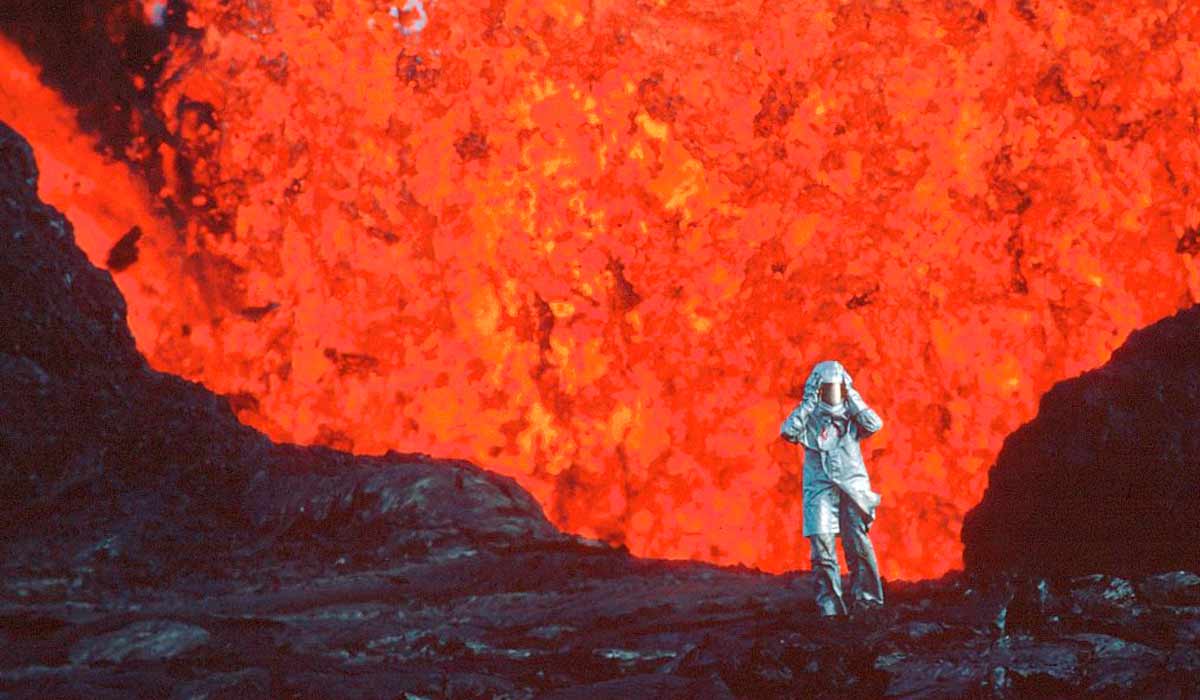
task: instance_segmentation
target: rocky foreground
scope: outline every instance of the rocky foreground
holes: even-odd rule
[[[940,581],[889,585],[890,606],[881,618],[822,622],[815,616],[806,575],[777,577],[692,564],[635,561],[620,552],[582,547],[508,548],[484,545],[417,554],[380,566],[350,571],[336,560],[308,567],[282,564],[230,567],[224,579],[190,576],[168,581],[122,582],[117,571],[81,565],[71,577],[36,577],[8,570],[0,615],[0,687],[13,697],[100,698],[334,697],[369,698],[928,697],[1070,695],[1191,698],[1200,695],[1200,576],[1174,572],[1131,581],[1104,576],[1084,577],[1052,586],[1043,581],[979,591],[953,575]]]
[[[278,445],[236,422],[226,402],[198,385],[151,370],[137,352],[124,321],[124,303],[107,273],[93,268],[74,244],[71,224],[36,198],[36,167],[26,142],[0,123],[0,484],[5,516],[0,525],[0,697],[71,698],[365,697],[369,698],[1007,696],[1090,694],[1145,697],[1200,697],[1200,576],[1185,572],[1043,577],[1027,566],[1019,578],[982,568],[934,581],[887,584],[888,608],[874,617],[825,621],[816,618],[808,574],[778,576],[687,562],[649,561],[557,531],[517,483],[466,463],[399,454],[360,458],[325,449]]]

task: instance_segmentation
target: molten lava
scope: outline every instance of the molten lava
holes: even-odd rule
[[[391,448],[465,458],[519,479],[564,529],[626,545],[636,554],[745,564],[773,571],[807,566],[807,547],[800,537],[800,453],[777,434],[814,362],[839,358],[886,424],[865,446],[867,465],[884,499],[873,535],[885,577],[915,578],[959,567],[961,515],[979,500],[1003,437],[1033,416],[1039,398],[1053,383],[1104,362],[1130,331],[1200,300],[1200,205],[1190,183],[1200,182],[1200,11],[1195,4],[1052,1],[914,3],[548,2],[193,0],[188,20],[200,39],[174,37],[157,90],[157,113],[171,138],[129,160],[166,178],[154,203],[123,179],[42,193],[71,216],[93,261],[115,265],[138,343],[155,367],[192,378],[228,396],[242,419],[276,438],[375,454]],[[96,160],[61,117],[22,121],[17,89],[35,73],[5,53],[1,115],[57,162],[85,173]],[[166,208],[185,214],[180,228],[154,223]],[[161,24],[164,3],[147,2],[144,21]]]

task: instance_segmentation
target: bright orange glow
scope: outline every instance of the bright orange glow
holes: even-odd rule
[[[77,242],[93,264],[104,269],[110,248],[136,225],[153,244],[140,246],[137,275],[118,276],[119,285],[128,302],[128,322],[141,350],[153,361],[153,346],[147,347],[144,339],[155,337],[161,327],[172,322],[168,315],[196,300],[196,294],[182,280],[180,255],[171,244],[173,233],[171,226],[160,218],[145,186],[124,164],[97,154],[95,140],[79,131],[74,110],[36,80],[38,72],[17,47],[0,37],[0,118],[23,135],[35,150],[39,172],[39,197],[58,208],[73,225]],[[147,300],[171,298],[169,306]]]
[[[864,451],[883,501],[873,533],[884,576],[915,579],[959,566],[961,515],[978,501],[1003,437],[1034,415],[1037,400],[1053,383],[1103,363],[1131,331],[1200,299],[1196,255],[1178,242],[1199,225],[1200,139],[1196,139],[1200,78],[1197,7],[1177,0],[1145,5],[1044,0],[899,6],[813,0],[794,3],[416,2],[325,0],[193,0],[189,23],[206,31],[200,47],[176,46],[157,109],[179,144],[159,151],[169,183],[158,195],[193,214],[186,231],[147,230],[138,262],[115,275],[129,302],[135,335],[152,363],[229,395],[243,420],[277,438],[377,454],[389,448],[465,458],[519,479],[564,529],[628,545],[635,554],[749,564],[772,571],[807,567],[807,545],[800,539],[800,454],[776,433],[815,361],[840,358],[887,424]],[[130,189],[43,187],[44,196],[68,212],[95,261],[134,223],[154,221],[149,202],[125,174]],[[72,178],[94,178],[92,157],[60,107],[38,107],[55,119],[20,121],[23,105],[6,96],[1,114]],[[5,55],[0,97],[29,87],[31,71]]]

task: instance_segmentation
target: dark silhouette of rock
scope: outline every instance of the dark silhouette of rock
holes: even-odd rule
[[[142,235],[141,227],[134,226],[111,247],[106,263],[108,269],[115,272],[124,270],[136,262],[139,256],[138,242]]]
[[[1200,694],[1200,608],[1193,605],[1196,577],[1188,572],[1122,579],[1100,574],[1063,581],[1017,580],[996,588],[955,571],[936,581],[886,582],[888,605],[880,614],[832,621],[817,618],[809,575],[771,576],[744,568],[636,559],[624,551],[560,533],[547,522],[536,502],[513,481],[466,463],[403,453],[361,458],[328,449],[278,445],[236,421],[225,400],[192,383],[151,370],[139,356],[124,322],[124,305],[108,273],[91,268],[59,213],[36,200],[36,168],[21,138],[0,123],[0,483],[5,517],[0,522],[0,698],[198,698],[286,697],[391,698],[679,698],[1008,697],[1031,694],[1194,697]]]
[[[1037,417],[1007,437],[981,502],[965,516],[962,533],[965,566],[969,572],[1019,571],[1058,576],[1104,573],[1127,576],[1175,570],[1200,571],[1200,547],[1196,543],[1200,525],[1200,304],[1131,334],[1106,365],[1055,385],[1042,399]]]

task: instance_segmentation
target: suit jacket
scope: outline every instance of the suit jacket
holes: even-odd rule
[[[882,420],[853,387],[851,377],[837,361],[827,361],[816,364],[806,383],[802,402],[790,413],[781,426],[781,435],[790,442],[802,444],[805,450],[803,474],[803,536],[839,533],[838,506],[843,493],[863,511],[863,520],[868,526],[874,519],[881,496],[872,489],[859,444],[861,440],[882,428]],[[817,397],[821,382],[838,382],[846,384],[845,402],[836,408],[825,404]]]

